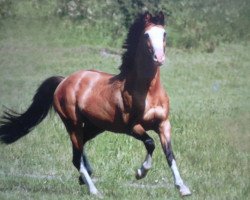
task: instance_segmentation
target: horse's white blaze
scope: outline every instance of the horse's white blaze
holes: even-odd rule
[[[149,29],[149,30],[144,33],[147,33],[148,34],[150,39],[152,43],[153,48],[156,49],[163,49],[163,39],[165,31],[164,29],[160,27],[155,26]]]
[[[156,56],[155,61],[158,61],[163,62],[165,60],[164,49],[164,36],[165,30],[161,27],[154,26],[152,28],[145,32],[146,33],[148,34],[154,51],[154,56]]]

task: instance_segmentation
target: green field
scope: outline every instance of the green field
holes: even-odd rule
[[[250,122],[250,42],[239,42],[230,44],[222,43],[211,53],[206,53],[199,49],[191,50],[186,50],[174,48],[167,48],[167,61],[161,69],[161,79],[170,97],[173,147],[181,173],[193,193],[188,199],[228,199],[237,199],[242,200],[250,198]],[[105,42],[101,40],[102,36],[85,30],[80,26],[73,29],[66,23],[24,19],[8,19],[1,22],[0,33],[0,110],[2,114],[5,105],[18,111],[24,111],[29,105],[37,87],[46,78],[53,75],[61,75],[66,76],[79,69],[97,69],[116,74],[121,61],[120,57],[121,49],[115,47],[111,48]],[[71,144],[65,129],[57,114],[52,113],[26,137],[10,146],[0,145],[0,199],[96,199],[88,194],[87,188],[78,184],[78,174],[71,162]],[[158,137],[155,133],[149,133],[156,141],[156,150],[154,154],[153,167],[145,179],[138,181],[134,177],[135,171],[141,164],[145,155],[145,150],[143,144],[127,136],[106,132],[88,143],[86,150],[94,170],[93,176],[97,187],[104,195],[104,199],[180,199],[179,193],[174,187],[171,173],[162,151]]]

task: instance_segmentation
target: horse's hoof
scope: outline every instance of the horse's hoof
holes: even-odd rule
[[[100,192],[96,189],[92,191],[90,191],[91,194],[100,199],[103,199],[104,197],[101,192]]]
[[[141,179],[141,170],[139,169],[137,169],[135,176],[137,180]]]
[[[137,180],[139,180],[143,178],[147,175],[147,170],[143,169],[137,169],[135,176]]]
[[[141,169],[137,169],[135,176],[137,180],[139,180],[145,177],[145,175],[143,174]]]
[[[183,186],[179,187],[178,186],[181,196],[185,197],[183,196],[188,196],[192,194],[190,190],[186,185],[181,185]]]

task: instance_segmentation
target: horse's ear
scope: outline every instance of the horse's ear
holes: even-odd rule
[[[144,22],[145,26],[146,26],[152,22],[152,16],[147,10],[144,14]]]
[[[165,24],[165,17],[162,11],[160,11],[157,16],[158,17],[158,21],[160,25],[164,26]]]

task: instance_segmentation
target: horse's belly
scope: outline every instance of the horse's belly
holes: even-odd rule
[[[126,130],[126,125],[124,122],[121,110],[120,109],[119,101],[120,97],[119,98],[120,94],[117,90],[117,92],[109,90],[110,89],[105,89],[105,92],[104,90],[99,93],[93,93],[89,96],[86,96],[83,100],[79,102],[79,107],[82,115],[88,118],[92,123],[100,128],[114,132],[125,132]]]
[[[126,132],[126,130],[127,128],[122,119],[121,116],[114,111],[114,109],[110,108],[109,110],[103,109],[103,107],[98,106],[96,107],[92,106],[90,107],[82,110],[82,114],[92,123],[96,126],[104,130],[106,130],[114,132]]]

